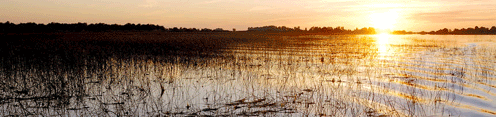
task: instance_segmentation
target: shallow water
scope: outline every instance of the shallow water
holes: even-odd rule
[[[0,88],[0,115],[38,115],[51,116],[55,115],[84,116],[110,116],[195,115],[288,116],[378,116],[382,115],[403,116],[496,116],[496,71],[496,36],[480,35],[359,35],[355,36],[335,35],[310,35],[306,36],[269,36],[268,40],[242,43],[226,46],[219,51],[208,53],[216,56],[207,58],[199,56],[137,56],[127,59],[109,57],[105,62],[88,60],[81,62],[88,65],[77,66],[77,68],[52,67],[48,69],[34,65],[16,64],[10,67],[3,67],[0,76],[4,79]]]

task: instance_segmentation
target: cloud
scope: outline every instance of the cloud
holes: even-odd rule
[[[415,16],[424,17],[432,17],[447,16],[455,16],[460,15],[464,12],[467,12],[465,11],[444,11],[442,12],[427,12],[419,13],[415,14]]]
[[[453,19],[455,19],[459,17],[465,11],[445,11],[441,12],[428,12],[416,13],[410,16],[408,19],[412,19],[415,21],[425,21],[435,23],[446,22],[450,22],[457,21]]]
[[[457,22],[468,21],[496,21],[496,18],[456,18],[452,20],[455,21],[459,21]]]
[[[426,21],[434,23],[453,22],[458,22],[477,21],[496,21],[496,17],[492,16],[488,17],[482,14],[473,11],[467,10],[461,10],[457,11],[453,11],[435,12],[429,12],[417,13],[408,18],[413,19],[417,21]]]

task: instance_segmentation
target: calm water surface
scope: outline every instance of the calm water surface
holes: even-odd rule
[[[156,115],[167,116],[199,116],[203,115],[214,116],[230,115],[253,116],[378,116],[386,115],[397,116],[496,116],[496,36],[478,35],[361,35],[355,36],[333,35],[310,35],[308,36],[275,36],[263,41],[249,42],[226,46],[221,51],[209,53],[216,57],[205,58],[198,56],[173,56],[169,57],[147,56],[136,56],[129,59],[109,58],[103,62],[88,60],[82,62],[89,65],[76,68],[52,67],[48,69],[34,65],[14,65],[8,68],[3,68],[0,75],[4,80],[0,82],[0,115],[5,116],[13,115],[30,116],[152,116]]]

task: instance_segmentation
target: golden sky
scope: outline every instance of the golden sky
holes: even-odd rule
[[[490,27],[496,25],[496,0],[270,0],[184,0],[70,0],[0,0],[0,22],[9,21],[15,23],[27,22],[46,23],[54,22],[67,23],[75,23],[79,22],[119,24],[132,23],[146,23],[162,25],[166,27],[211,28],[217,28],[245,30],[249,27],[272,25],[293,27],[298,26],[302,28],[314,26],[329,26],[334,27],[343,26],[347,29],[352,29],[366,27],[376,27],[395,30],[428,31],[444,28],[464,28],[478,26]]]

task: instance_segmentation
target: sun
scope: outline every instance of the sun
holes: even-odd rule
[[[381,12],[370,14],[370,20],[373,27],[382,30],[389,30],[395,27],[396,21],[398,17],[398,13],[395,11],[388,11],[386,12]]]

